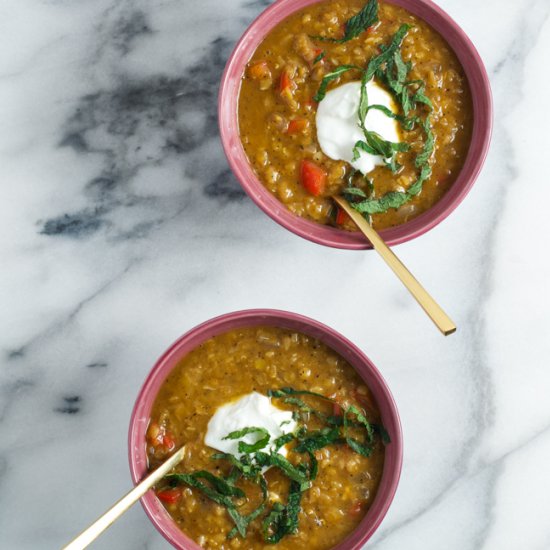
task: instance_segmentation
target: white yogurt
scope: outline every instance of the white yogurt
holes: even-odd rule
[[[317,137],[322,150],[326,155],[334,160],[341,160],[349,162],[355,169],[366,175],[376,167],[385,164],[382,156],[374,155],[361,151],[358,159],[352,162],[353,148],[356,142],[365,138],[359,124],[358,109],[360,100],[361,82],[357,81],[344,84],[328,92],[323,100],[319,104],[316,117]],[[376,132],[387,141],[400,142],[397,122],[379,110],[371,109],[368,113],[365,120],[365,126],[368,130]],[[366,84],[369,105],[377,104],[382,105],[395,112],[393,101],[391,95],[373,80]]]
[[[238,440],[229,440],[222,439],[230,433],[248,427],[256,427],[265,428],[269,433],[272,440],[284,434],[291,432],[296,428],[296,423],[292,418],[292,412],[282,410],[272,405],[269,398],[256,392],[252,392],[234,401],[219,407],[208,423],[207,431],[204,440],[207,445],[222,452],[239,456],[238,447]],[[241,440],[251,444],[260,439],[259,434],[255,433],[244,436]],[[286,457],[287,451],[283,446],[278,452]],[[272,445],[261,450],[270,450]]]

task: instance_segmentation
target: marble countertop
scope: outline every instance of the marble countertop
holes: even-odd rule
[[[548,114],[544,98],[549,96],[550,6],[549,0],[439,0],[472,38],[487,65],[493,87],[496,111],[493,144],[485,168],[472,192],[453,215],[425,236],[396,248],[401,258],[455,318],[460,331],[445,340],[373,252],[348,252],[324,248],[296,237],[271,221],[243,193],[229,171],[218,140],[215,102],[221,70],[236,39],[268,2],[260,0],[119,0],[3,0],[0,4],[0,253],[0,548],[8,550],[55,549],[63,545],[130,488],[125,434],[136,393],[155,360],[176,337],[203,320],[231,310],[258,307],[289,309],[328,323],[358,344],[379,367],[395,395],[403,422],[405,453],[402,479],[392,508],[368,547],[374,550],[542,550],[550,548],[550,367],[550,282],[548,182],[540,160],[548,157]],[[99,549],[160,549],[168,547],[138,505],[93,545]],[[332,291],[345,280],[361,291],[359,300],[340,304]]]

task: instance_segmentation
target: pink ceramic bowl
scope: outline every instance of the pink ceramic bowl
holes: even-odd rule
[[[183,335],[160,357],[148,376],[138,396],[131,418],[129,430],[129,460],[132,479],[135,485],[143,478],[147,471],[147,465],[145,437],[152,406],[160,387],[170,372],[185,355],[209,338],[236,328],[263,325],[274,326],[299,331],[319,339],[337,352],[356,369],[372,392],[381,412],[382,421],[390,436],[392,442],[387,445],[383,475],[375,501],[359,526],[346,540],[335,548],[342,550],[359,549],[372,535],[383,519],[393,499],[400,477],[402,462],[402,433],[398,412],[392,396],[381,374],[360,349],[334,330],[318,322],[298,314],[275,310],[245,310],[224,315],[205,322]],[[176,548],[190,550],[200,550],[199,546],[184,534],[171,518],[153,492],[149,491],[141,500],[146,513],[160,533]]]
[[[271,29],[292,13],[319,0],[278,0],[267,9],[251,24],[237,44],[227,63],[221,82],[218,105],[219,125],[222,144],[231,169],[250,198],[267,214],[278,223],[298,235],[317,243],[338,248],[353,249],[372,248],[369,242],[359,233],[348,232],[309,221],[293,214],[264,187],[250,167],[239,137],[237,109],[242,76],[247,63],[260,43]],[[481,58],[469,38],[449,15],[430,0],[386,0],[405,9],[426,21],[445,38],[458,57],[467,75],[473,98],[474,122],[472,140],[464,166],[453,186],[436,205],[413,220],[399,226],[381,231],[381,235],[388,244],[395,245],[418,237],[438,224],[452,212],[466,196],[480,172],[488,151],[492,127],[492,100],[489,80]]]

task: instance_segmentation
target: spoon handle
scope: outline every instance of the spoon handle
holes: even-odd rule
[[[450,318],[400,260],[365,219],[362,215],[352,208],[346,200],[340,197],[333,197],[339,206],[351,217],[354,222],[371,243],[376,250],[405,286],[430,318],[442,333],[446,336],[456,332],[456,326]]]
[[[123,497],[86,529],[61,550],[81,550],[85,548],[92,542],[116,520],[122,515],[154,485],[159,481],[174,467],[183,459],[185,451],[185,446],[183,446],[159,467]]]

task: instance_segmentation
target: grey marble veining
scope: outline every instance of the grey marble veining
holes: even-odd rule
[[[548,357],[550,353],[548,218],[544,161],[548,154],[550,117],[544,107],[550,88],[546,67],[550,41],[549,0],[512,1],[441,0],[440,4],[465,28],[488,66],[495,99],[494,141],[484,171],[467,199],[452,216],[425,236],[399,247],[399,255],[458,322],[459,333],[443,340],[383,264],[371,253],[342,252],[313,245],[279,228],[249,201],[229,171],[216,132],[216,98],[219,79],[230,50],[245,28],[269,1],[109,0],[5,0],[0,6],[0,193],[0,251],[0,549],[58,549],[129,488],[125,433],[135,396],[150,367],[172,340],[196,324],[222,312],[251,307],[272,307],[298,311],[335,327],[365,350],[389,382],[401,412],[405,439],[405,460],[401,483],[393,507],[368,547],[379,550],[544,550],[550,547],[549,498],[550,415]],[[95,548],[157,550],[168,546],[137,506],[96,543]],[[344,282],[358,289],[361,318],[353,304],[338,302],[330,289]]]

